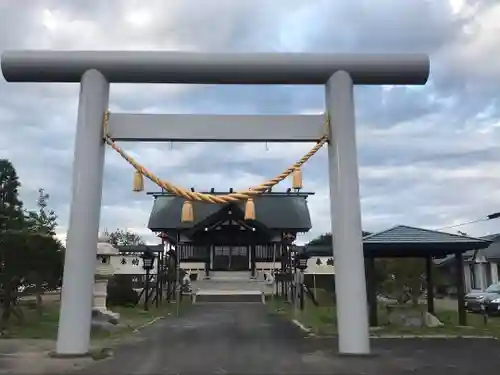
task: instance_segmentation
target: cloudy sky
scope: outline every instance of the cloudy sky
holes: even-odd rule
[[[0,0],[0,49],[125,50],[166,50],[232,52],[425,52],[431,55],[431,80],[424,87],[357,87],[355,91],[363,225],[365,230],[375,231],[399,224],[436,228],[481,218],[500,209],[500,2],[493,0],[350,0],[106,0],[22,0]],[[67,229],[78,88],[77,84],[30,84],[8,83],[0,76],[0,157],[12,159],[22,182],[22,198],[28,208],[35,205],[38,187],[44,187],[51,196],[51,205],[60,217],[59,234],[64,235]],[[244,188],[268,179],[301,156],[312,144],[171,144],[128,144],[125,148],[135,153],[142,163],[163,177],[186,187],[194,186],[198,190]],[[321,113],[324,107],[323,87],[244,86],[112,85],[110,107],[115,112],[268,114]],[[109,149],[106,158],[105,179],[101,223],[102,229],[131,228],[150,240],[146,226],[152,204],[151,197],[131,192],[131,169]],[[314,227],[302,242],[330,229],[326,150],[322,150],[304,169],[305,189],[317,193],[308,199]],[[493,221],[457,228],[473,235],[500,232],[499,221]],[[151,183],[146,190],[157,190]]]

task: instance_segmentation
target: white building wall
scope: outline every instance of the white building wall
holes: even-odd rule
[[[491,268],[492,283],[496,283],[500,282],[498,271],[498,267],[497,263],[489,263],[489,265]]]
[[[465,290],[467,294],[469,292],[472,290],[471,279],[471,275],[470,268],[468,264],[465,264],[464,267]],[[456,276],[455,279],[456,281]]]
[[[188,271],[192,273],[204,272],[205,270],[205,263],[203,262],[182,262],[181,260],[180,264],[180,268],[184,270]]]
[[[483,263],[475,263],[474,268],[477,280],[478,285],[478,289],[482,291],[488,287],[484,284],[486,284],[486,277]]]
[[[326,264],[328,261],[332,259],[332,257],[324,256],[314,256],[308,259],[308,267],[304,273],[307,274],[313,274],[334,275],[335,273],[335,269],[333,265]],[[319,264],[317,264],[319,259]]]
[[[483,259],[480,259],[480,262],[472,263],[472,268],[474,271],[476,283],[475,288],[472,288],[471,277],[471,270],[470,263],[464,265],[464,269],[465,287],[466,292],[479,291],[484,291],[488,286],[492,283],[496,283],[500,282],[500,276],[498,273],[498,268],[496,263],[487,262]],[[487,272],[487,268],[489,268],[491,275],[491,282],[488,281]]]

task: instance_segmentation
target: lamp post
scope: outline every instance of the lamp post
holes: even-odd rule
[[[285,272],[289,275],[286,280],[284,284],[285,293],[285,297],[288,301],[288,293],[290,293],[290,302],[294,303],[296,294],[294,288],[294,283],[292,278],[293,276],[293,258],[292,243],[296,240],[296,235],[290,232],[286,232],[282,234],[282,242],[286,250],[287,258],[285,263],[286,267],[285,268]]]
[[[295,256],[295,268],[300,272],[297,272],[297,287],[299,291],[300,310],[304,310],[304,285],[303,287],[304,279],[304,271],[307,269],[308,265],[307,265],[309,257],[305,252],[298,252]]]
[[[144,310],[148,311],[148,306],[149,286],[149,281],[150,271],[153,269],[155,257],[154,253],[148,248],[147,248],[141,256],[143,264],[143,268],[146,272],[145,289],[145,291]]]
[[[310,258],[306,253],[302,252],[301,252],[297,254],[295,259],[296,263],[296,268],[297,268],[302,272],[304,272],[308,267],[307,262],[308,264],[308,259]]]

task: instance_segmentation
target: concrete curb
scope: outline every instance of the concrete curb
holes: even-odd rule
[[[369,335],[370,339],[473,339],[496,340],[500,340],[498,337],[490,336],[484,336],[462,335],[464,336],[458,335]],[[313,335],[319,339],[329,339],[338,338],[338,335]]]
[[[157,317],[146,323],[140,326],[133,330],[133,333],[136,333],[150,325],[151,325],[155,323],[160,320],[166,318],[163,316],[159,316],[161,317]]]
[[[498,340],[498,338],[494,336],[485,336],[463,335],[374,335],[369,338],[380,339],[437,339],[479,339]]]
[[[486,336],[464,335],[400,335],[383,334],[379,335],[369,335],[370,339],[458,339],[479,339],[496,340],[500,340],[500,338],[493,336]],[[299,321],[295,319],[291,319],[292,323],[298,327],[303,331],[309,334],[310,337],[325,338],[338,338],[338,335],[317,335],[311,332],[313,330],[305,326]]]
[[[299,321],[295,319],[294,319],[290,321],[300,329],[305,332],[310,336],[315,336],[315,334],[311,333],[311,329],[305,326]]]

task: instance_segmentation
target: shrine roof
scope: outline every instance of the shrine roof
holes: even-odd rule
[[[430,256],[436,258],[442,258],[457,252],[466,253],[471,250],[476,250],[488,248],[493,241],[488,238],[478,238],[443,232],[433,230],[402,225],[399,225],[383,231],[367,235],[363,237],[363,251],[365,257],[425,257]],[[312,256],[316,256],[323,255],[327,256],[333,254],[333,249],[331,245],[306,245],[303,251]]]
[[[490,245],[491,241],[484,239],[454,234],[433,230],[402,225],[398,225],[389,229],[363,237],[363,246],[365,256],[385,257],[424,257],[428,256],[437,257],[443,257],[449,254],[459,252],[463,253],[469,250],[486,248]]]
[[[311,230],[311,220],[306,198],[304,195],[296,195],[292,193],[289,195],[268,195],[258,196],[254,198],[256,217],[256,221],[270,229],[278,229],[295,230],[301,232],[305,232]],[[194,223],[185,223],[181,222],[181,215],[184,199],[176,196],[155,196],[155,199],[149,221],[148,227],[153,231],[183,230],[192,228],[229,205],[231,205],[243,213],[244,211],[245,202],[240,202],[228,204],[214,204],[202,202],[193,202]]]

